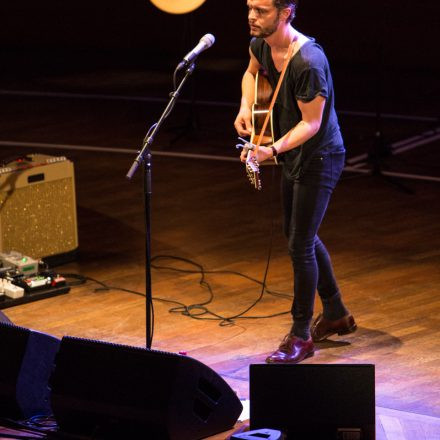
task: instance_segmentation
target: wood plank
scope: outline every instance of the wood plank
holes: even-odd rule
[[[424,182],[412,182],[415,195],[406,195],[371,177],[341,181],[335,193],[319,234],[330,250],[344,299],[360,325],[357,333],[318,344],[318,352],[306,363],[372,363],[376,365],[376,393],[378,406],[440,418],[440,295],[440,250],[438,187]],[[281,228],[278,188],[279,169],[274,169],[275,177],[272,183],[271,169],[264,168],[264,189],[260,194],[248,186],[241,164],[154,157],[152,239],[153,253],[189,258],[203,265],[206,270],[235,270],[261,281],[264,273],[272,221],[274,225],[272,253],[267,283],[270,288],[288,295],[292,293],[292,269]],[[60,272],[74,272],[141,293],[145,291],[142,192],[142,179],[138,174],[132,182],[126,182],[125,175],[133,158],[127,155],[59,150],[74,161],[76,172],[80,249],[79,260],[59,268]],[[195,319],[168,311],[171,306],[155,300],[155,336],[153,348],[175,352],[184,351],[215,369],[243,399],[248,397],[248,365],[265,359],[290,328],[291,320],[288,314],[266,319],[238,319],[231,326],[220,326],[218,321]],[[145,345],[145,304],[143,298],[116,289],[95,292],[96,284],[90,282],[72,289],[70,294],[6,310],[13,322],[61,337],[70,335],[140,346]],[[125,128],[116,141],[110,138],[101,119],[93,131],[93,117],[86,118],[91,127],[81,132],[82,119],[62,120],[71,113],[65,106],[57,116],[57,106],[49,105],[40,117],[35,104],[27,109],[35,119],[18,120],[18,105],[10,112],[2,112],[3,133],[11,139],[29,139],[33,141],[60,141],[71,135],[73,141],[115,146],[135,144],[142,127],[139,122],[133,135]],[[205,276],[214,288],[214,298],[208,307],[217,314],[230,317],[245,309],[260,296],[260,285],[240,277],[210,273]],[[199,304],[207,300],[209,293],[199,285],[199,275],[153,269],[153,296],[188,304]],[[385,424],[408,437],[426,428],[425,437],[437,435],[436,425],[385,413]],[[291,300],[267,294],[246,316],[270,315],[289,311]],[[176,150],[233,154],[224,149],[230,139],[223,135],[210,142],[187,142]],[[2,147],[2,157],[18,154],[15,148]],[[180,262],[161,261],[185,269],[192,267]],[[316,314],[322,308],[317,297]],[[20,154],[36,150],[23,148]]]

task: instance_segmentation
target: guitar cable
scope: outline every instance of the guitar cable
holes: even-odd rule
[[[179,313],[185,316],[188,316],[194,319],[207,320],[220,320],[220,326],[233,325],[237,319],[264,319],[279,316],[290,313],[290,310],[269,315],[249,316],[244,315],[255,307],[263,298],[265,292],[269,294],[291,300],[293,296],[267,289],[267,279],[270,263],[273,245],[274,227],[274,214],[272,214],[267,257],[263,280],[261,281],[236,271],[206,270],[199,264],[187,259],[166,255],[158,255],[152,260],[169,259],[173,259],[191,264],[199,268],[199,271],[178,269],[168,266],[161,266],[155,263],[151,266],[158,270],[172,270],[185,273],[200,273],[201,277],[199,284],[204,287],[209,291],[210,295],[209,299],[203,303],[195,304],[188,306],[183,304],[168,311],[171,313]],[[261,289],[259,296],[253,303],[244,310],[234,315],[226,317],[213,312],[205,306],[213,301],[214,294],[210,285],[205,280],[205,274],[225,274],[238,276],[246,278],[260,285]],[[274,213],[273,206],[273,189],[275,178],[275,166],[272,170],[271,187],[269,199],[269,206],[270,212]],[[160,297],[155,300],[164,301]],[[210,315],[209,317],[203,315]]]
[[[200,264],[187,258],[169,255],[157,255],[152,258],[152,263],[151,267],[157,270],[164,270],[187,274],[200,274],[199,285],[203,288],[207,290],[209,294],[208,299],[202,302],[188,305],[176,300],[153,296],[152,300],[174,305],[169,309],[169,313],[175,313],[195,319],[200,320],[220,321],[218,325],[223,326],[234,325],[236,320],[241,319],[265,319],[280,316],[290,313],[290,311],[281,312],[268,315],[260,315],[244,316],[263,299],[265,293],[288,300],[292,300],[292,295],[285,293],[272,290],[267,287],[267,279],[273,247],[274,225],[274,214],[272,214],[267,257],[263,280],[261,281],[237,271],[227,270],[207,270]],[[214,300],[215,295],[212,287],[206,279],[207,274],[229,275],[237,276],[248,280],[261,286],[259,296],[255,299],[253,303],[240,312],[229,316],[224,316],[213,311],[206,306]],[[76,286],[91,281],[100,285],[94,292],[113,290],[117,290],[126,292],[145,297],[143,293],[117,286],[111,286],[104,283],[93,278],[71,273],[69,274],[62,274],[63,277],[78,280],[68,284],[71,286]],[[161,261],[171,260],[189,265],[194,268],[189,269],[184,269],[161,263]],[[275,178],[275,166],[272,170],[271,187],[269,199],[269,204],[270,212],[275,213],[272,208],[273,202],[273,189]]]

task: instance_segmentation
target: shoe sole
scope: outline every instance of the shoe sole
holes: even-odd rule
[[[347,329],[341,332],[336,333],[340,336],[345,335],[352,333],[353,333],[357,330],[357,326],[355,323],[354,325]]]
[[[315,353],[315,351],[309,353],[301,360],[304,360],[308,358],[313,357]]]
[[[336,334],[339,336],[341,336],[353,333],[357,330],[357,326],[355,323],[354,325],[342,331],[336,332],[338,331],[328,333],[318,339],[319,338],[312,338],[313,342],[319,342],[323,341],[327,339],[331,336]]]
[[[312,352],[307,353],[303,358],[295,362],[290,362],[286,361],[284,362],[280,362],[269,360],[269,358],[266,358],[265,363],[268,364],[296,364],[301,362],[306,359],[311,357],[314,356],[315,352],[316,351],[312,351]]]

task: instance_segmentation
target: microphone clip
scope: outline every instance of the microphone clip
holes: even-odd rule
[[[186,69],[188,73],[192,73],[194,71],[195,67],[195,61],[191,62],[186,61],[188,60],[182,60],[178,65],[176,69],[178,71],[184,69]]]

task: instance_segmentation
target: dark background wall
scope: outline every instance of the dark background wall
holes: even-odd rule
[[[200,58],[201,69],[214,70],[237,79],[246,64],[248,40],[246,0],[208,0],[194,13],[182,15],[170,15],[159,10],[146,0],[39,0],[2,0],[0,7],[0,47],[2,54],[2,77],[23,76],[44,72],[49,75],[55,72],[85,70],[100,67],[122,68],[133,67],[155,70],[169,71],[203,34],[210,32],[216,36],[216,44]],[[439,73],[438,49],[439,35],[437,23],[440,7],[438,0],[421,0],[417,2],[392,0],[363,2],[355,0],[302,0],[295,25],[299,30],[318,39],[325,49],[331,61],[338,88],[351,89],[348,95],[353,96],[353,89],[361,89],[365,91],[360,102],[352,105],[362,107],[362,99],[372,95],[378,74],[383,77],[383,94],[391,100],[403,95],[412,99],[428,99],[439,92],[436,79]],[[347,97],[342,93],[344,104]]]

